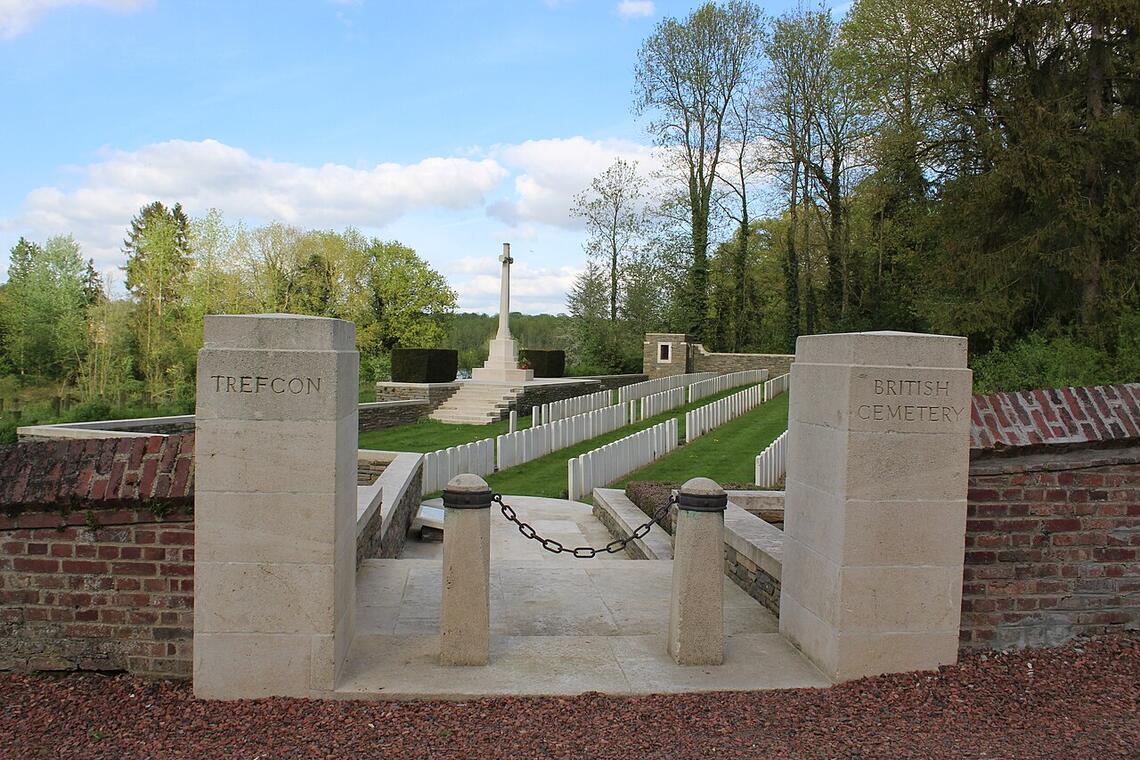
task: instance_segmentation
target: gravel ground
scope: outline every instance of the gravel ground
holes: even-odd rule
[[[284,698],[226,703],[194,701],[188,683],[146,681],[129,677],[0,675],[0,756],[7,758],[456,758],[735,758],[1140,758],[1140,640],[1108,636],[1058,648],[1001,655],[969,655],[958,665],[933,673],[875,677],[823,690],[791,690],[618,698],[593,693],[571,698],[503,698],[464,702],[322,702]]]

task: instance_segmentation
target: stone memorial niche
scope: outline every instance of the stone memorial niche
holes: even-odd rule
[[[965,529],[972,374],[966,367],[966,338],[893,332],[800,336],[791,374],[780,629],[835,682],[876,674],[934,668],[957,661]]]
[[[358,370],[354,324],[343,320],[292,315],[206,316],[204,346],[198,358],[195,455],[195,549],[194,690],[197,697],[219,699],[319,695],[332,690],[352,638],[354,621]]]

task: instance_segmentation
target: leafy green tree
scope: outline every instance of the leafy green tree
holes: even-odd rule
[[[571,214],[585,221],[587,236],[585,247],[588,255],[604,262],[609,274],[609,319],[614,326],[618,322],[619,284],[630,259],[638,253],[646,231],[645,211],[643,198],[645,182],[638,174],[637,163],[618,158],[601,174],[593,179],[589,188],[576,196]]]
[[[720,5],[706,2],[682,21],[668,17],[659,23],[639,50],[636,68],[636,110],[653,114],[649,129],[659,143],[669,149],[674,170],[684,178],[691,236],[692,258],[688,304],[689,332],[699,339],[705,335],[707,317],[709,228],[717,173],[724,143],[727,120],[732,102],[747,90],[762,32],[762,14],[754,4],[735,0]]]
[[[18,373],[66,381],[71,379],[83,357],[86,341],[87,275],[90,264],[82,259],[78,243],[69,236],[51,237],[43,247],[21,239],[13,250],[8,284],[5,289],[5,308],[2,314],[10,359]]]
[[[190,245],[189,221],[179,203],[170,209],[157,201],[142,208],[133,220],[123,250],[127,254],[126,285],[134,300],[137,309],[136,338],[139,354],[138,368],[145,382],[150,402],[179,396],[189,391],[194,370],[192,359],[183,349],[186,344],[183,335],[187,326],[183,320],[187,284],[193,261]]]
[[[609,287],[606,273],[596,261],[588,261],[585,269],[575,280],[567,299],[567,308],[570,319],[567,334],[568,364],[608,368],[619,362],[614,347],[612,325],[608,318],[608,299]]]
[[[364,252],[363,284],[367,299],[366,310],[356,316],[358,347],[373,376],[381,373],[389,366],[391,349],[397,347],[438,347],[446,336],[446,318],[454,312],[456,295],[443,276],[433,269],[410,248],[394,241],[382,241],[373,239]]]

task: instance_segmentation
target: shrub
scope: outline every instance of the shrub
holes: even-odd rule
[[[396,382],[427,383],[453,382],[456,378],[458,366],[458,351],[449,349],[401,348],[392,350],[391,367],[392,380]]]
[[[974,371],[974,393],[985,393],[1104,384],[1125,379],[1116,376],[1111,359],[1105,352],[1093,346],[1078,342],[1067,336],[1047,337],[1040,333],[1032,333],[1026,338],[1004,348],[1000,348],[975,357],[971,363]]]
[[[535,349],[525,349],[520,352],[520,357],[529,363],[534,372],[535,378],[559,378],[565,376],[565,352],[561,350]]]

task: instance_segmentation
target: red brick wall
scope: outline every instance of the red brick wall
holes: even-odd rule
[[[7,511],[41,511],[146,506],[154,502],[170,506],[190,505],[193,498],[193,460],[194,434],[182,435],[22,442],[0,446],[0,507]]]
[[[1056,645],[1077,635],[1140,628],[1140,449],[1088,451],[974,462],[970,476],[960,644],[967,648],[999,648]]]
[[[191,672],[193,584],[193,522],[188,513],[166,514],[160,519],[148,511],[121,510],[91,514],[99,524],[93,525],[87,513],[26,513],[15,519],[0,517],[0,669],[33,670],[127,670],[140,675],[187,677]]]
[[[124,670],[146,675],[189,676],[191,669],[193,574],[193,526],[191,514],[193,493],[193,435],[18,443],[0,447],[0,621],[0,669],[54,670],[61,669]]]

